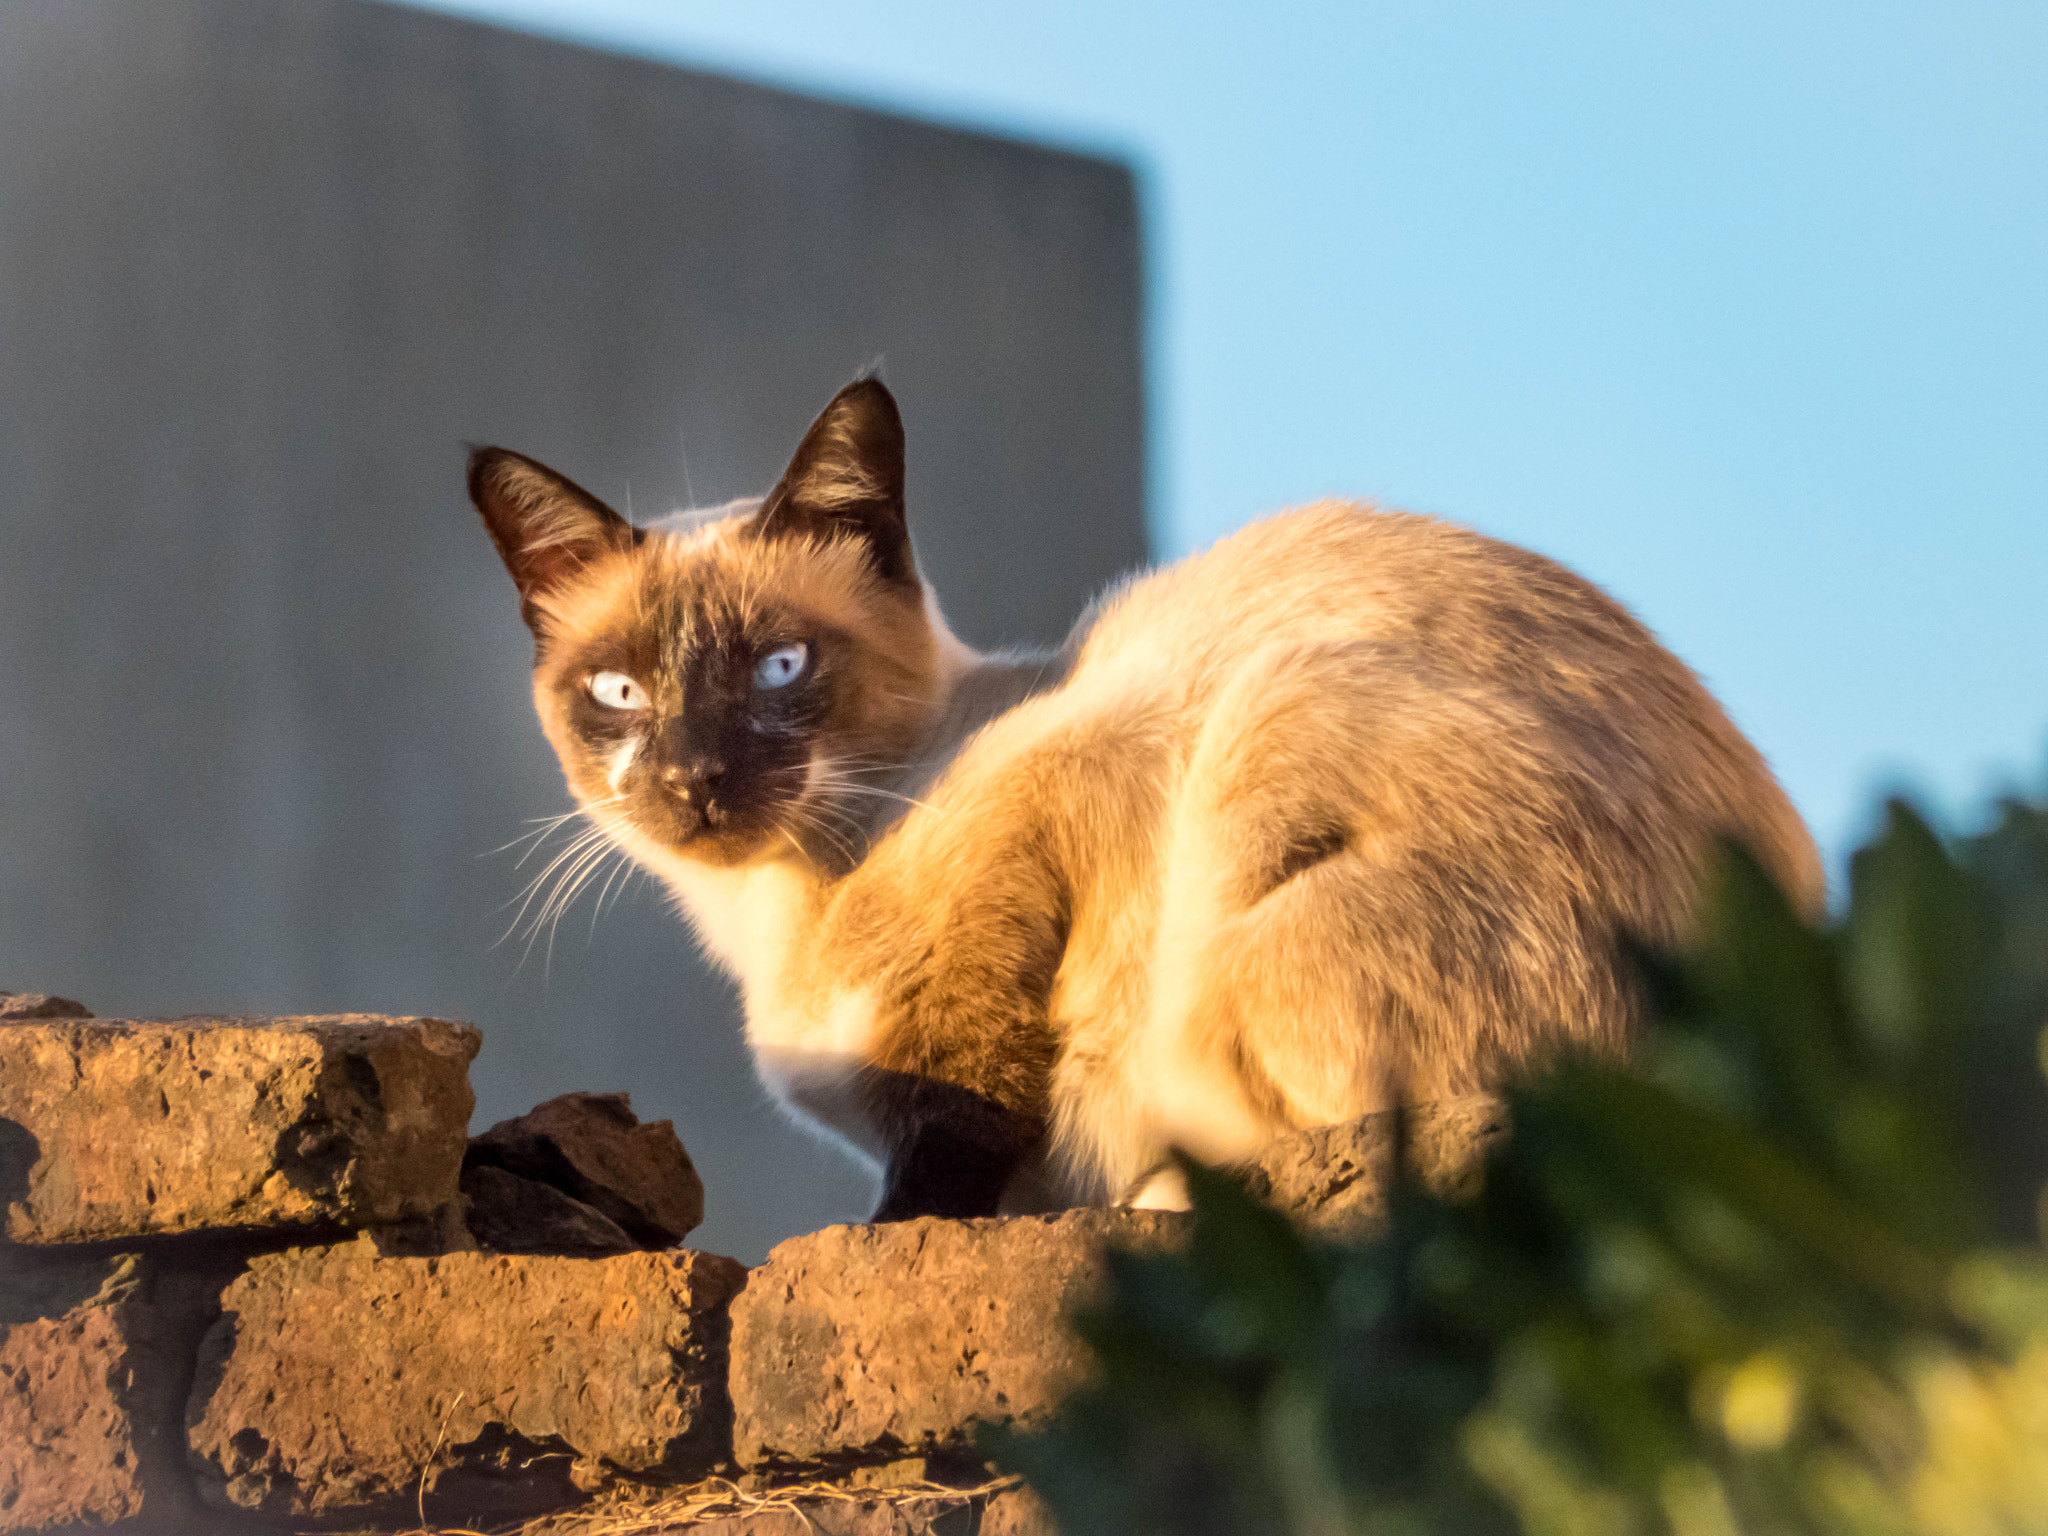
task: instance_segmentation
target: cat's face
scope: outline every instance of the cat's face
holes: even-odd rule
[[[850,853],[848,805],[865,776],[905,758],[927,720],[939,685],[940,647],[914,570],[902,510],[902,428],[881,384],[864,380],[839,394],[807,435],[781,482],[760,505],[682,532],[637,529],[546,467],[501,449],[481,449],[471,458],[470,491],[517,583],[536,642],[535,699],[575,797],[604,825],[690,859],[726,866],[797,851],[829,861]]]

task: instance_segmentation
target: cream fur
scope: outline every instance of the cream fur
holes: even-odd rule
[[[1716,833],[1743,838],[1808,911],[1823,899],[1813,843],[1760,759],[1687,669],[1595,588],[1542,558],[1429,519],[1328,502],[1267,520],[1107,596],[1056,657],[979,657],[951,636],[928,592],[916,622],[889,608],[887,698],[907,698],[886,773],[841,788],[820,745],[789,826],[828,811],[854,848],[794,833],[732,862],[708,863],[626,828],[618,842],[666,883],[745,996],[748,1039],[770,1090],[868,1155],[880,1155],[854,1079],[867,1067],[949,1080],[1044,1116],[1050,1136],[1032,1200],[1103,1200],[1148,1174],[1171,1143],[1216,1160],[1241,1159],[1286,1130],[1501,1083],[1567,1045],[1625,1051],[1637,1005],[1610,947],[1618,927],[1667,943],[1689,932],[1696,882]],[[631,606],[711,580],[858,626],[875,602],[838,544],[763,555],[716,521],[652,535],[646,548],[549,602],[548,619],[570,632],[630,622]],[[535,695],[580,796],[618,791],[621,768],[582,770],[546,668]],[[821,487],[828,497],[863,492],[849,479]]]

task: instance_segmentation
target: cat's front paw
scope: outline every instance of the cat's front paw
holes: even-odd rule
[[[871,1220],[878,1223],[932,1216],[964,1219],[997,1216],[1002,1196],[1021,1159],[1012,1147],[992,1147],[944,1125],[929,1124],[916,1129],[889,1157],[883,1197]]]
[[[1138,1209],[1186,1211],[1192,1207],[1185,1177],[1180,1168],[1171,1164],[1163,1164],[1133,1181],[1114,1205],[1119,1209]]]

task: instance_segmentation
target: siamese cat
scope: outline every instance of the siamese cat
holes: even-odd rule
[[[1598,589],[1545,558],[1430,518],[1329,501],[1276,516],[1104,594],[1055,653],[981,655],[954,638],[919,574],[906,522],[903,429],[891,394],[870,377],[831,400],[766,498],[636,527],[552,469],[499,447],[472,453],[468,490],[512,576],[535,641],[534,701],[577,803],[607,838],[665,883],[744,996],[747,1043],[772,1094],[882,1166],[880,1219],[981,1215],[1105,1201],[1138,1186],[1174,1144],[1216,1163],[1243,1159],[1286,1131],[1495,1087],[1567,1047],[1624,1052],[1641,1008],[1623,938],[1682,943],[1713,840],[1737,837],[1808,911],[1824,896],[1815,845],[1764,763],[1690,671]]]

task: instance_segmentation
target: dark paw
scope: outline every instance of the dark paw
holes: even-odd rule
[[[889,1160],[883,1197],[872,1219],[879,1223],[928,1216],[962,1219],[996,1216],[1002,1195],[1021,1160],[1014,1146],[995,1147],[945,1126],[926,1125],[907,1138]]]

